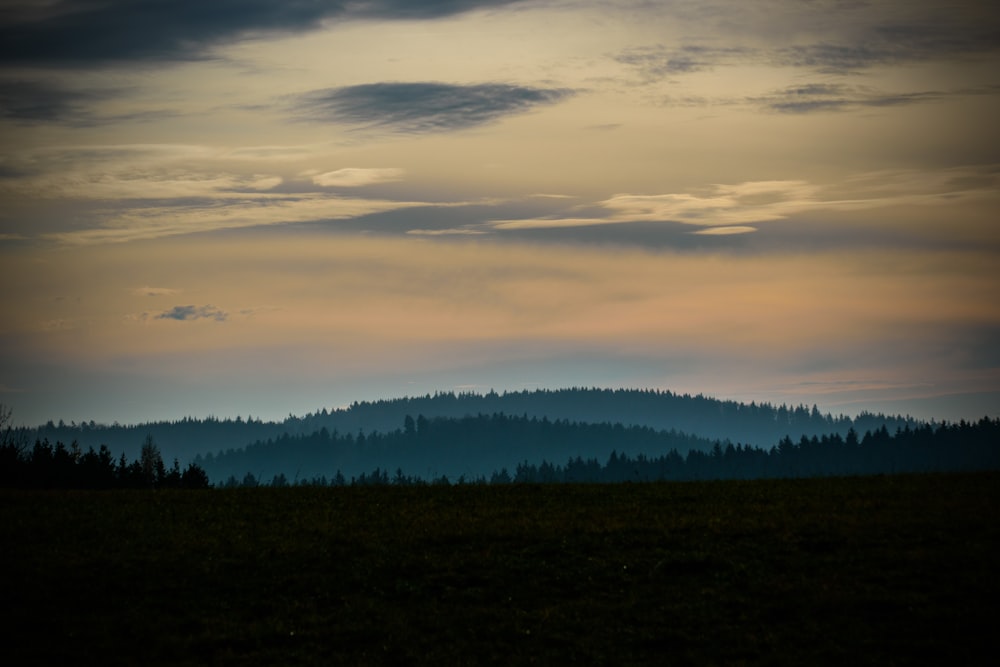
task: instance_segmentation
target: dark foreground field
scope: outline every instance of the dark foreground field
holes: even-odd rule
[[[196,492],[0,492],[3,657],[5,664],[231,664],[235,665],[424,664],[971,664],[996,653],[1000,597],[998,578],[1000,478],[996,473],[817,480],[576,486],[503,486],[250,489]]]

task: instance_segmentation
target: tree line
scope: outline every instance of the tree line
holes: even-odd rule
[[[517,466],[510,481],[531,483],[671,481],[785,478],[990,470],[1000,470],[1000,420],[984,418],[979,421],[954,424],[925,425],[914,429],[904,428],[891,435],[884,426],[859,437],[852,428],[844,438],[839,435],[803,437],[797,443],[787,436],[770,449],[752,446],[716,443],[710,451],[690,450],[685,457],[675,450],[665,455],[653,457],[612,453],[603,465],[595,459],[572,458],[564,465],[554,465],[545,461],[538,465],[524,463]]]
[[[269,480],[281,474],[293,483],[326,475],[338,469],[348,479],[373,470],[394,470],[401,468],[425,480],[463,477],[470,479],[504,467],[511,468],[522,460],[540,462],[544,457],[561,459],[572,456],[602,457],[612,450],[635,453],[658,453],[672,450],[711,449],[712,441],[676,431],[616,423],[584,423],[522,415],[495,413],[455,418],[406,416],[401,427],[387,432],[349,433],[321,429],[309,435],[284,435],[244,447],[195,456],[194,462],[205,469],[213,481],[227,480],[234,476],[239,480],[249,472],[257,480]]]
[[[731,440],[764,446],[790,434],[794,437],[804,434],[810,436],[836,432],[844,436],[851,427],[860,433],[884,425],[892,431],[907,425],[914,426],[919,422],[914,418],[863,412],[854,418],[821,413],[817,407],[776,405],[765,402],[746,403],[656,389],[575,387],[567,388],[478,393],[474,392],[440,392],[418,396],[371,401],[356,401],[346,408],[307,414],[299,418],[290,417],[285,421],[288,433],[306,435],[322,428],[344,432],[391,431],[406,415],[422,414],[430,420],[436,417],[459,418],[480,414],[511,414],[581,423],[618,423],[650,427],[657,430],[675,430],[714,440]]]
[[[68,447],[61,442],[50,444],[48,440],[36,440],[32,447],[26,447],[24,439],[6,438],[0,446],[0,487],[59,489],[194,489],[209,488],[210,480],[204,470],[192,462],[183,471],[175,458],[171,468],[166,468],[156,442],[148,436],[141,446],[140,457],[129,462],[124,453],[116,459],[109,448],[103,444],[96,450],[89,446],[85,452],[75,441]]]
[[[613,423],[694,434],[703,438],[768,446],[784,436],[846,434],[850,427],[860,433],[886,425],[892,433],[901,426],[918,424],[913,418],[866,413],[854,417],[834,416],[822,413],[815,407],[744,403],[660,390],[636,389],[569,388],[496,393],[446,392],[374,401],[357,401],[346,407],[321,410],[276,421],[263,421],[258,418],[193,418],[128,425],[82,422],[50,421],[31,430],[31,439],[80,443],[80,447],[107,445],[114,451],[137,457],[143,436],[152,435],[167,458],[190,460],[198,453],[242,448],[252,443],[279,438],[284,435],[308,437],[324,428],[330,433],[389,432],[397,428],[407,414],[458,419],[468,416],[503,413],[574,422]]]
[[[28,446],[31,429],[11,429],[9,410],[0,405],[0,485],[45,488],[202,488],[213,482],[218,486],[392,484],[471,482],[593,482],[819,476],[1000,468],[997,419],[952,424],[898,422],[894,432],[884,423],[863,433],[852,426],[845,432],[780,437],[772,447],[699,437],[679,431],[609,422],[594,423],[499,413],[451,418],[406,415],[401,427],[387,432],[341,432],[323,427],[308,435],[287,433],[243,447],[199,455],[183,471],[177,460],[167,469],[153,436],[148,434],[133,462],[124,453],[116,460],[107,444],[84,448],[75,441],[69,446],[43,438]],[[552,394],[601,397],[603,390],[569,390]],[[429,400],[460,403],[470,397],[437,395]],[[663,394],[649,393],[651,399],[663,399]]]
[[[571,455],[563,465],[543,460],[535,464],[524,460],[515,466],[497,468],[491,473],[425,476],[406,474],[403,467],[377,466],[369,472],[346,475],[339,468],[331,477],[323,474],[290,478],[282,471],[269,477],[248,472],[242,476],[231,474],[218,486],[227,487],[312,485],[317,486],[411,485],[465,483],[492,484],[515,483],[594,483],[782,478],[986,470],[1000,470],[1000,419],[983,418],[977,422],[942,423],[900,428],[893,434],[883,425],[860,436],[851,428],[846,435],[801,436],[797,442],[786,436],[770,448],[717,441],[708,448],[691,448],[683,455],[676,447],[659,456],[614,449],[603,463],[597,456]],[[549,435],[572,432],[576,425],[523,418],[481,416],[477,419],[451,420],[408,419],[404,429],[391,434],[394,438],[409,438],[415,446],[422,431],[428,443],[448,432],[463,432],[468,439],[489,429],[495,434],[512,423],[521,428],[544,429]],[[604,435],[648,432],[608,425]],[[373,433],[361,442],[384,441],[385,436]],[[312,443],[333,442],[329,433]],[[268,445],[279,448],[281,441]]]

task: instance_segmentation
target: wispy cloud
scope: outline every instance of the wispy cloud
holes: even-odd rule
[[[442,237],[445,236],[469,236],[482,235],[488,233],[484,230],[471,228],[451,228],[447,229],[415,229],[407,230],[406,234],[414,236]]]
[[[843,74],[858,72],[881,65],[912,63],[935,59],[964,57],[998,50],[1000,36],[995,25],[953,21],[937,21],[928,18],[910,22],[875,25],[852,41],[831,42],[825,41],[808,44],[796,44],[771,51],[766,57],[773,64],[785,66],[810,68],[822,73]]]
[[[368,129],[379,129],[403,133],[425,133],[454,131],[491,123],[507,116],[526,112],[535,107],[557,103],[573,95],[574,91],[562,88],[540,88],[497,83],[460,85],[435,82],[385,82],[313,91],[299,96],[292,103],[293,111],[300,119],[321,122],[342,123]]]
[[[750,64],[805,69],[825,74],[842,75],[861,73],[880,66],[975,58],[1000,51],[1000,25],[987,3],[959,3],[952,6],[906,2],[834,2],[828,3],[768,2],[764,11],[753,5],[725,1],[696,3],[697,10],[678,2],[664,11],[703,30],[712,25],[702,36],[686,36],[683,44],[634,46],[613,55],[613,59],[636,70],[645,84],[671,77],[712,70],[718,67]]]
[[[926,91],[892,94],[861,87],[852,87],[830,84],[809,84],[789,87],[764,96],[748,99],[749,102],[759,105],[768,110],[782,113],[801,114],[819,112],[840,111],[859,108],[875,108],[905,105],[939,100],[947,96],[947,93],[936,91]]]
[[[616,218],[631,220],[669,220],[699,225],[729,225],[785,217],[788,212],[807,202],[814,201],[818,188],[804,181],[755,181],[729,185],[714,185],[703,193],[676,193],[656,195],[621,194],[604,201],[602,205],[613,212]]]
[[[393,168],[343,168],[338,170],[312,175],[311,182],[324,187],[359,187],[381,183],[397,181],[401,179],[404,173],[403,169]]]
[[[55,124],[77,128],[84,128],[104,125],[154,121],[176,116],[176,112],[166,109],[138,109],[125,113],[109,113],[98,110],[102,103],[122,97],[128,91],[118,88],[86,88],[64,83],[56,83],[38,78],[32,79],[15,79],[0,80],[0,119],[8,119],[21,125]]]
[[[310,195],[272,198],[250,198],[242,200],[230,200],[179,202],[166,205],[134,206],[128,208],[101,212],[99,225],[87,229],[49,233],[44,237],[67,245],[82,245],[123,242],[246,227],[286,224],[324,220],[342,220],[392,210],[426,205],[419,202],[411,202]]]
[[[814,200],[818,187],[802,181],[766,181],[762,182],[748,182],[732,185],[714,185],[702,192],[647,195],[641,194],[619,194],[598,203],[599,207],[607,212],[605,216],[493,221],[492,226],[497,229],[516,229],[583,226],[599,224],[613,224],[642,221],[671,221],[694,225],[732,228],[747,223],[780,218]],[[740,227],[742,232],[755,231],[750,227]]]
[[[723,226],[721,227],[710,227],[693,232],[694,234],[703,235],[726,236],[744,234],[758,231],[756,227],[748,226]]]
[[[662,105],[670,107],[747,107],[761,111],[790,114],[802,114],[840,112],[893,107],[941,101],[951,98],[978,96],[1000,95],[1000,86],[985,86],[944,90],[925,90],[902,92],[891,92],[868,86],[855,86],[833,83],[805,83],[774,90],[762,94],[740,97],[668,96],[661,99]]]
[[[155,319],[166,319],[182,321],[187,321],[201,319],[211,319],[219,322],[224,321],[228,318],[228,313],[212,305],[199,306],[189,305],[176,306],[169,310],[163,312],[156,316]]]
[[[241,174],[200,170],[195,167],[162,165],[145,169],[127,166],[104,169],[70,168],[26,181],[22,186],[33,194],[48,197],[58,196],[84,200],[160,200],[178,198],[190,200],[197,198],[226,199],[245,199],[247,195],[263,195],[282,183],[282,177],[270,174]]]
[[[720,66],[747,62],[759,56],[756,49],[741,47],[719,47],[692,44],[671,48],[660,46],[634,47],[612,56],[614,60],[637,70],[644,82],[653,82],[669,76],[710,70]]]
[[[148,296],[153,297],[171,295],[179,292],[176,289],[160,287],[138,287],[129,290],[133,295],[140,296]]]
[[[0,81],[0,117],[23,123],[50,122],[57,122],[80,126],[94,124],[94,116],[89,110],[90,104],[104,98],[104,94],[91,90],[78,90],[37,80],[18,80]]]
[[[245,165],[231,159],[234,150],[227,147],[212,148],[195,145],[101,145],[21,151],[8,156],[12,173],[0,182],[0,192],[16,200],[43,200],[74,203],[76,222],[31,234],[71,245],[129,241],[236,228],[321,221],[344,220],[407,208],[427,206],[425,202],[378,197],[355,196],[332,192],[326,188],[355,188],[400,180],[405,172],[397,168],[345,168],[327,172],[293,170],[288,176],[290,184],[282,189],[287,177],[273,173],[239,173],[231,170],[234,166],[255,169],[262,165],[257,159]],[[457,204],[438,201],[434,206],[445,207]]]
[[[854,211],[891,206],[922,205],[950,205],[960,200],[997,199],[996,175],[990,167],[970,167],[936,172],[876,172],[858,175],[847,182],[836,184],[817,184],[800,180],[772,181],[751,181],[734,184],[717,184],[685,192],[658,194],[618,194],[596,203],[592,216],[571,215],[581,207],[569,210],[570,215],[490,221],[489,227],[499,230],[552,229],[643,222],[674,222],[703,228],[693,232],[706,235],[732,235],[758,231],[752,224],[785,219],[796,215],[819,210]]]

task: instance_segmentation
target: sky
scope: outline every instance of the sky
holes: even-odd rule
[[[279,418],[366,400],[448,391],[498,391],[579,386],[653,388],[746,401],[814,405],[836,414],[870,410],[949,420],[1000,415],[1000,15],[992,2],[785,0],[357,0],[0,0],[0,399],[24,425],[54,420],[133,423],[190,416]]]

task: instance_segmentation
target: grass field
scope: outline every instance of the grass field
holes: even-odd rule
[[[226,491],[0,492],[4,664],[217,665],[444,664],[971,664],[996,653],[1000,598],[1000,473],[776,481],[595,485],[239,489]]]

